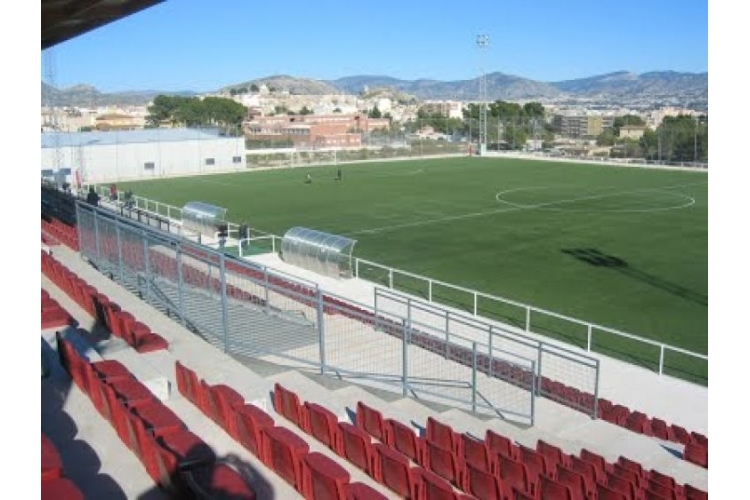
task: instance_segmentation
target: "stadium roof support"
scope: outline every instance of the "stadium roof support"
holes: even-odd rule
[[[283,237],[281,245],[281,257],[286,262],[323,275],[336,278],[348,278],[352,276],[352,254],[356,241],[345,237],[302,227],[295,227],[288,230]]]

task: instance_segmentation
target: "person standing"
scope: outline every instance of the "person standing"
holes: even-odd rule
[[[93,186],[90,186],[89,189],[86,199],[87,203],[94,206],[98,206],[99,200],[99,196],[96,192]]]

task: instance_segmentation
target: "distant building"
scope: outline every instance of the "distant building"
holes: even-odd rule
[[[119,131],[63,132],[41,133],[41,177],[53,179],[63,174],[67,182],[76,185],[83,183],[105,183],[132,180],[242,170],[246,168],[244,137],[228,137],[219,135],[218,131],[210,129],[150,129]]]
[[[101,115],[94,120],[94,128],[99,131],[122,130],[133,130],[143,128],[144,123],[142,118],[129,115],[113,113]]]
[[[361,147],[362,134],[381,129],[386,129],[390,124],[389,119],[377,119],[369,118],[364,114],[345,114],[336,113],[325,115],[296,115],[258,116],[242,124],[245,135],[249,139],[291,142],[296,149],[342,148],[356,148]]]
[[[646,130],[646,126],[634,125],[625,125],[620,128],[619,135],[620,138],[624,138],[637,140],[641,138]]]
[[[610,116],[594,115],[558,115],[553,115],[552,125],[556,132],[566,137],[577,138],[592,138],[601,134],[605,129],[613,126],[614,122],[614,117]]]
[[[447,118],[463,118],[463,104],[460,102],[447,100],[449,101],[425,101],[420,108],[420,110],[430,115],[438,114]]]

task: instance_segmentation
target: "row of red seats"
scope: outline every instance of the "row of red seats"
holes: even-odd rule
[[[672,477],[655,470],[646,471],[640,464],[623,456],[615,463],[608,463],[603,457],[585,449],[578,455],[565,453],[558,447],[539,439],[535,449],[514,443],[505,436],[488,429],[483,440],[456,432],[449,426],[430,417],[427,421],[425,437],[416,436],[412,429],[391,419],[384,419],[379,411],[359,401],[357,408],[357,424],[369,435],[390,445],[411,460],[431,470],[463,490],[479,498],[504,499],[516,497],[582,499],[600,498],[640,500],[644,498],[695,499],[707,498],[707,493],[687,484],[679,486]]]
[[[52,222],[48,222],[43,217],[41,220],[41,226],[43,241],[45,234],[55,240],[64,244],[75,251],[79,251],[79,247],[78,236],[76,228],[68,225],[57,219],[52,219]]]
[[[58,301],[51,297],[47,291],[41,288],[41,329],[47,329],[73,325],[76,323],[73,317],[60,305]]]
[[[121,309],[118,305],[74,273],[52,256],[42,250],[42,272],[46,276],[66,293],[91,316],[97,319],[114,335],[121,338],[137,351],[141,353],[165,349],[169,346],[167,341],[161,336],[151,331],[148,326],[134,318],[132,314]]]
[[[355,424],[338,420],[335,414],[321,405],[308,401],[302,402],[292,390],[276,384],[274,388],[274,406],[280,414],[367,474],[402,498],[423,500],[432,499],[458,500],[475,498],[441,476],[428,466],[431,451],[424,441],[405,425],[398,428],[382,427],[377,434],[382,437],[373,441],[363,427],[375,428],[368,423],[368,417],[374,414],[362,411],[365,405],[358,406]],[[387,439],[388,432],[404,436],[399,439]],[[388,423],[399,423],[393,420]]]
[[[606,399],[598,399],[600,418],[616,425],[624,427],[634,432],[684,445],[683,459],[708,469],[708,437],[702,434],[694,431],[689,432],[683,427],[676,424],[668,424],[663,420],[656,417],[650,417],[644,413],[637,411],[632,411],[623,405],[615,404]]]
[[[41,436],[41,500],[83,500],[84,496],[78,486],[70,479],[65,477],[63,462],[56,446],[49,437],[42,433]]]
[[[201,438],[189,430],[182,420],[171,410],[153,395],[150,390],[131,374],[127,367],[114,360],[90,362],[76,350],[75,346],[58,332],[56,336],[60,361],[76,384],[91,400],[95,408],[113,427],[124,444],[137,456],[156,485],[177,498],[194,498],[196,488],[208,496],[203,498],[219,498],[228,493],[236,494],[234,498],[252,500],[256,495],[240,474],[227,464],[218,462],[214,450]]]
[[[707,468],[708,460],[708,447],[707,436],[694,432],[689,432],[677,425],[670,425],[655,417],[648,420],[642,412],[632,411],[622,405],[616,405],[605,399],[598,399],[598,416],[604,420],[640,433],[684,444],[686,448],[682,456],[687,460]],[[380,330],[400,338],[403,333],[403,325],[374,315],[371,311],[363,310],[336,298],[324,296],[326,314],[339,313],[370,325],[376,325]],[[593,395],[542,376],[540,382],[541,394],[553,400],[577,410],[590,411],[595,400]],[[532,377],[528,370],[482,354],[476,361],[477,368],[487,373],[526,389],[531,389]],[[444,355],[450,360],[470,366],[474,363],[472,352],[468,349],[447,343],[440,338],[414,331],[410,341],[423,348]],[[272,275],[268,281],[281,293],[288,289],[286,295],[307,305],[313,305],[308,298],[314,295],[315,291],[302,285],[297,285]],[[218,290],[221,285],[217,278],[210,278],[207,273],[184,265],[183,279],[194,285],[210,286]],[[149,256],[155,266],[170,271],[176,269],[173,258],[160,254]],[[228,261],[227,269],[258,279],[263,277],[262,273]],[[229,284],[227,291],[228,295],[262,304],[262,300]],[[200,258],[208,258],[209,254],[193,248],[190,252]]]
[[[221,427],[236,441],[249,451],[308,500],[332,499],[349,500],[384,500],[385,497],[364,483],[352,482],[350,474],[334,460],[323,454],[310,451],[307,442],[288,428],[276,425],[273,417],[257,406],[246,402],[240,394],[225,384],[210,384],[197,376],[196,372],[177,361],[175,367],[178,390],[181,394]]]

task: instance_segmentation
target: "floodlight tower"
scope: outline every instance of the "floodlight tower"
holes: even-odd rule
[[[53,149],[52,168],[56,175],[62,166],[63,161],[60,140],[61,127],[56,95],[57,90],[56,85],[56,68],[55,53],[51,47],[43,52],[43,60],[47,86],[44,89],[44,104],[47,108],[48,118],[46,122],[48,129],[52,131]]]
[[[487,132],[487,85],[485,71],[483,64],[483,55],[489,44],[489,35],[483,34],[479,34],[476,39],[476,43],[480,53],[480,77],[479,82],[480,92],[480,102],[479,136],[479,154],[483,156],[486,152]]]

